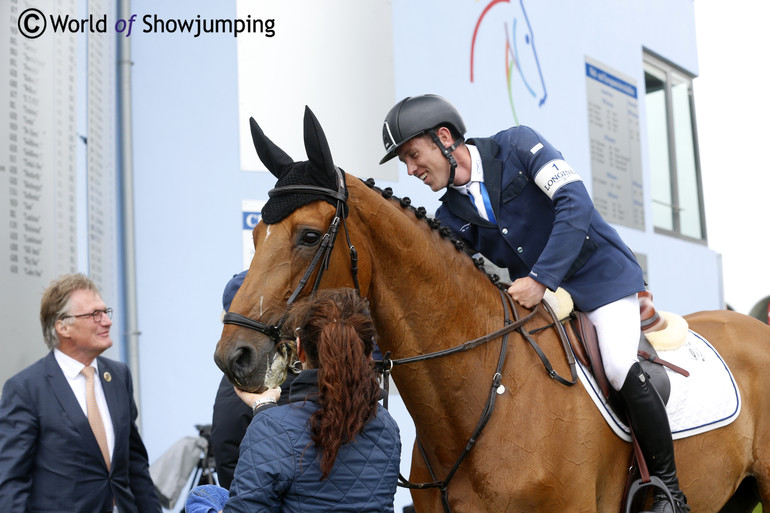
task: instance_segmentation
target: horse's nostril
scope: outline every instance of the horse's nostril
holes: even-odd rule
[[[247,375],[252,372],[256,362],[256,357],[254,349],[249,346],[241,346],[234,350],[231,356],[231,368],[236,375],[241,376]]]

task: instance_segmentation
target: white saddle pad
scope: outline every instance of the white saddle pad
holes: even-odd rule
[[[710,343],[692,330],[688,330],[687,340],[680,348],[670,351],[658,351],[659,357],[688,371],[691,376],[687,377],[667,369],[671,384],[671,393],[667,406],[667,410],[673,438],[678,439],[695,435],[730,424],[740,414],[741,402],[739,389],[728,367],[716,350]],[[600,388],[588,370],[578,362],[578,375],[582,384],[613,431],[621,438],[627,441],[631,441],[630,431],[624,419],[620,419],[603,398]]]

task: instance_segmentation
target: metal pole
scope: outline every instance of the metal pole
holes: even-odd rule
[[[136,277],[133,175],[132,132],[131,56],[130,39],[123,34],[117,34],[118,42],[118,76],[119,120],[120,134],[118,139],[120,147],[122,179],[122,216],[123,266],[123,282],[125,317],[125,335],[127,362],[133,377],[134,389],[134,398],[138,409],[141,413],[140,396],[140,384],[138,340],[140,333],[138,327]],[[121,19],[126,20],[130,18],[130,0],[118,0],[118,9]],[[141,429],[141,421],[136,421]]]

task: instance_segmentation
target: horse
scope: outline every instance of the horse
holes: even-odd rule
[[[516,512],[559,511],[608,513],[620,510],[632,448],[612,432],[581,386],[565,387],[543,371],[542,362],[518,330],[487,338],[462,351],[451,350],[508,326],[525,324],[560,376],[569,373],[562,343],[552,329],[537,330],[553,321],[543,308],[522,311],[515,323],[501,286],[470,257],[466,248],[420,208],[335,167],[322,128],[310,110],[305,108],[305,146],[309,160],[296,162],[265,136],[258,124],[251,119],[252,136],[261,160],[279,180],[253,233],[255,253],[243,285],[235,296],[215,351],[214,360],[234,385],[250,391],[264,390],[274,368],[283,366],[285,339],[293,338],[284,324],[287,307],[296,298],[320,288],[355,287],[368,299],[383,354],[406,363],[392,367],[392,377],[415,424],[419,447],[415,444],[410,480],[419,483],[444,481],[443,489],[418,487],[412,491],[416,512]],[[770,507],[770,334],[770,328],[755,319],[731,311],[707,311],[686,316],[690,327],[713,343],[732,370],[743,400],[740,415],[732,424],[675,442],[675,452],[681,485],[695,513],[717,512],[731,499],[723,511],[748,512],[759,502]],[[495,404],[482,433],[478,428],[493,399]],[[420,357],[439,352],[443,356],[426,360]]]

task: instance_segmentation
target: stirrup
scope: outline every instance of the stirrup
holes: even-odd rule
[[[664,493],[672,507],[672,511],[676,513],[678,511],[675,500],[668,488],[659,477],[653,475],[649,475],[650,480],[646,482],[641,479],[641,478],[634,481],[629,488],[626,503],[625,513],[632,513],[631,510],[633,500],[638,492],[647,487],[653,487],[657,488]]]

